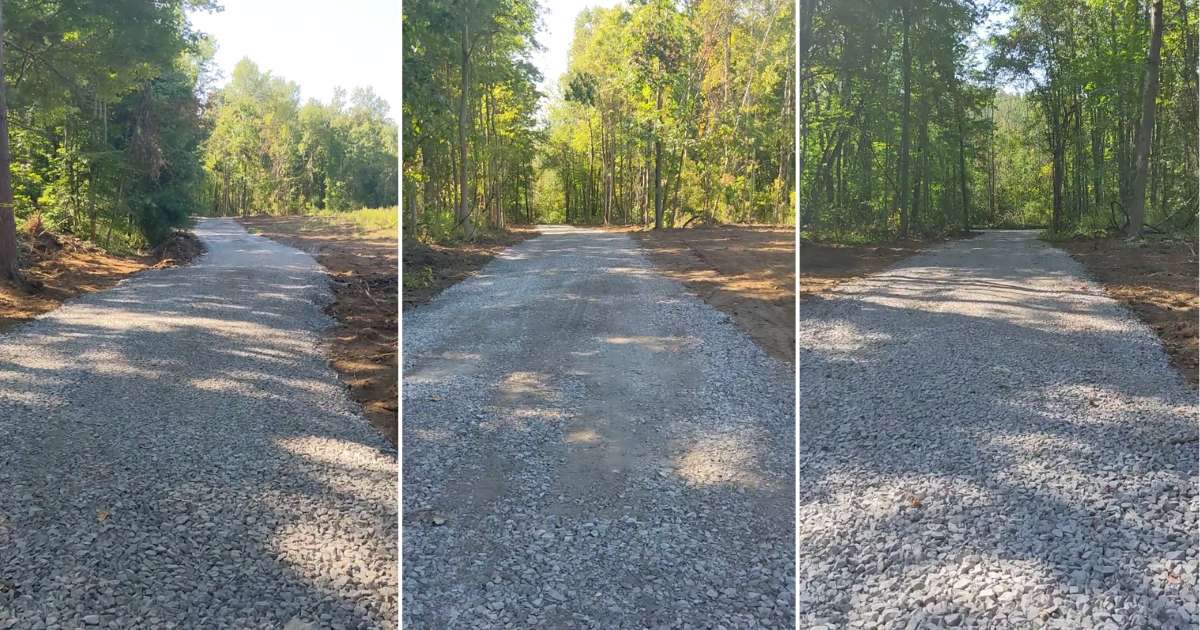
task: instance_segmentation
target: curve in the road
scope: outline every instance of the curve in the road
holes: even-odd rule
[[[201,219],[195,231],[209,251],[191,266],[144,272],[107,291],[88,295],[0,336],[0,627],[196,627],[279,628],[289,623],[314,627],[393,628],[396,622],[396,453],[367,425],[317,347],[320,329],[329,323],[320,306],[329,298],[324,272],[308,254],[247,233],[232,219]]]

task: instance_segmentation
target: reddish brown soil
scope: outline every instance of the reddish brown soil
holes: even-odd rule
[[[794,363],[795,354],[795,230],[789,227],[751,226],[721,226],[701,228],[640,231],[633,233],[654,264],[668,276],[681,282],[711,305],[725,313],[771,355]]]
[[[296,216],[290,217],[255,216],[238,219],[248,230],[313,254],[328,271],[333,281],[335,300],[326,310],[339,323],[325,333],[325,344],[332,366],[373,425],[394,444],[398,442],[397,349],[398,279],[396,234],[389,230],[365,232],[353,224],[332,218]]]
[[[1062,242],[1058,244],[1083,265],[1093,277],[1102,282],[1109,294],[1126,305],[1143,321],[1153,328],[1163,342],[1175,366],[1193,386],[1197,383],[1198,367],[1198,317],[1200,302],[1198,295],[1196,242],[1157,239],[1136,243],[1129,243],[1119,237]]]
[[[528,228],[512,228],[506,230],[484,233],[472,241],[427,244],[413,239],[406,238],[403,245],[403,262],[404,292],[403,305],[405,309],[428,302],[448,287],[469,277],[485,265],[501,251],[526,239],[536,235],[536,231]]]
[[[922,251],[930,243],[919,241],[898,241],[877,245],[839,245],[802,240],[800,247],[800,299],[829,290],[841,283],[851,279],[865,276],[884,270],[899,261]]]
[[[121,280],[148,267],[155,261],[148,257],[124,257],[111,255],[85,241],[69,236],[59,236],[40,231],[36,237],[20,234],[21,264],[26,279],[41,289],[31,293],[20,290],[8,283],[0,282],[0,331],[55,309],[68,299],[111,287]]]

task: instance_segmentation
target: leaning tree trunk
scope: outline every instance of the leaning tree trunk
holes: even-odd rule
[[[18,253],[10,166],[11,160],[8,141],[7,108],[3,67],[5,55],[3,38],[4,30],[2,3],[0,1],[0,276],[23,285],[23,281],[18,268]]]
[[[1163,28],[1162,20],[1163,8],[1163,0],[1154,0],[1151,9],[1151,38],[1146,63],[1141,119],[1135,137],[1136,165],[1131,202],[1129,209],[1130,221],[1127,234],[1130,238],[1140,236],[1144,224],[1145,206],[1145,196],[1149,154],[1154,125],[1156,99],[1158,88],[1158,75]]]

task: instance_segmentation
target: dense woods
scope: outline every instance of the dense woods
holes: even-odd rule
[[[457,2],[428,0],[403,3],[404,172],[403,193],[406,225],[443,234],[459,232],[471,235],[479,223],[497,226],[529,215],[533,154],[538,141],[534,123],[538,97],[536,86],[540,76],[530,59],[534,50],[537,4],[530,0],[480,0]]]
[[[228,84],[211,95],[207,103],[207,122],[211,130],[203,146],[204,167],[208,177],[203,199],[214,214],[293,213],[314,210],[339,210],[397,205],[398,133],[396,125],[389,119],[387,103],[368,88],[355,88],[347,98],[344,92],[337,93],[329,105],[313,100],[301,104],[298,85],[260,70],[246,58],[237,65]]]
[[[1059,234],[1195,230],[1197,215],[1197,18],[1195,0],[1013,0],[989,5],[956,0],[907,0],[893,3],[800,0],[800,225],[809,235],[837,239],[879,239],[905,235],[946,233],[969,227],[1044,226]]]
[[[114,0],[98,2],[49,3],[29,0],[11,0],[3,3],[3,67],[7,154],[0,168],[11,180],[0,184],[0,258],[7,276],[12,276],[16,263],[15,221],[40,217],[47,225],[104,243],[136,237],[153,240],[184,219],[202,176],[197,155],[202,137],[196,86],[203,68],[204,40],[189,30],[183,10],[188,6],[203,6],[204,2]]]
[[[428,0],[404,4],[404,208],[406,229],[438,235],[455,232],[469,236],[477,228],[538,221],[602,224],[682,225],[697,220],[786,223],[794,218],[794,77],[793,3],[787,0],[746,1],[704,0],[685,2],[646,0],[606,9],[588,9],[578,16],[566,71],[550,94],[538,94],[539,73],[530,61],[536,45],[538,4],[527,0],[440,2]]]
[[[211,60],[214,42],[188,25],[187,11],[215,9],[215,3],[202,0],[114,0],[56,3],[27,0],[3,1],[3,80],[9,163],[11,210],[0,178],[0,264],[11,277],[16,251],[15,231],[28,222],[81,237],[113,250],[128,251],[154,244],[193,214],[205,212],[298,212],[313,209],[340,209],[397,204],[397,130],[380,98],[362,89],[328,103],[299,103],[298,86],[261,72],[246,60],[235,70],[227,87],[217,88]]]

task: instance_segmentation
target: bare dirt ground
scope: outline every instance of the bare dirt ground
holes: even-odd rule
[[[256,216],[237,219],[250,231],[313,254],[332,277],[335,300],[326,310],[339,324],[325,332],[324,339],[333,367],[356,401],[362,405],[364,414],[393,444],[397,443],[398,402],[397,393],[397,307],[398,297],[397,242],[395,232],[388,230],[365,232],[353,224],[323,217],[295,217]]]
[[[720,226],[700,228],[632,232],[634,236],[651,260],[662,273],[682,283],[713,307],[725,313],[772,356],[794,363],[795,349],[795,230],[789,227]]]
[[[404,309],[427,303],[447,288],[469,277],[485,265],[503,250],[537,234],[533,228],[511,228],[507,230],[483,234],[473,242],[427,244],[407,237],[403,243]]]
[[[1117,237],[1064,242],[1058,244],[1083,265],[1091,275],[1102,283],[1110,295],[1135,312],[1140,319],[1151,327],[1162,341],[1175,366],[1190,384],[1196,385],[1198,372],[1197,324],[1200,302],[1198,295],[1196,243],[1176,240],[1149,240],[1132,245]]]
[[[800,299],[829,290],[841,283],[854,278],[863,277],[883,270],[903,259],[918,253],[930,245],[926,242],[913,240],[898,241],[877,245],[847,245],[824,243],[802,239],[800,246]]]
[[[154,259],[149,257],[123,257],[111,255],[85,241],[72,237],[42,232],[35,236],[20,234],[21,262],[27,279],[43,288],[32,294],[21,291],[7,283],[0,282],[0,330],[22,323],[59,307],[65,301],[76,296],[109,288],[121,280],[154,264]]]

